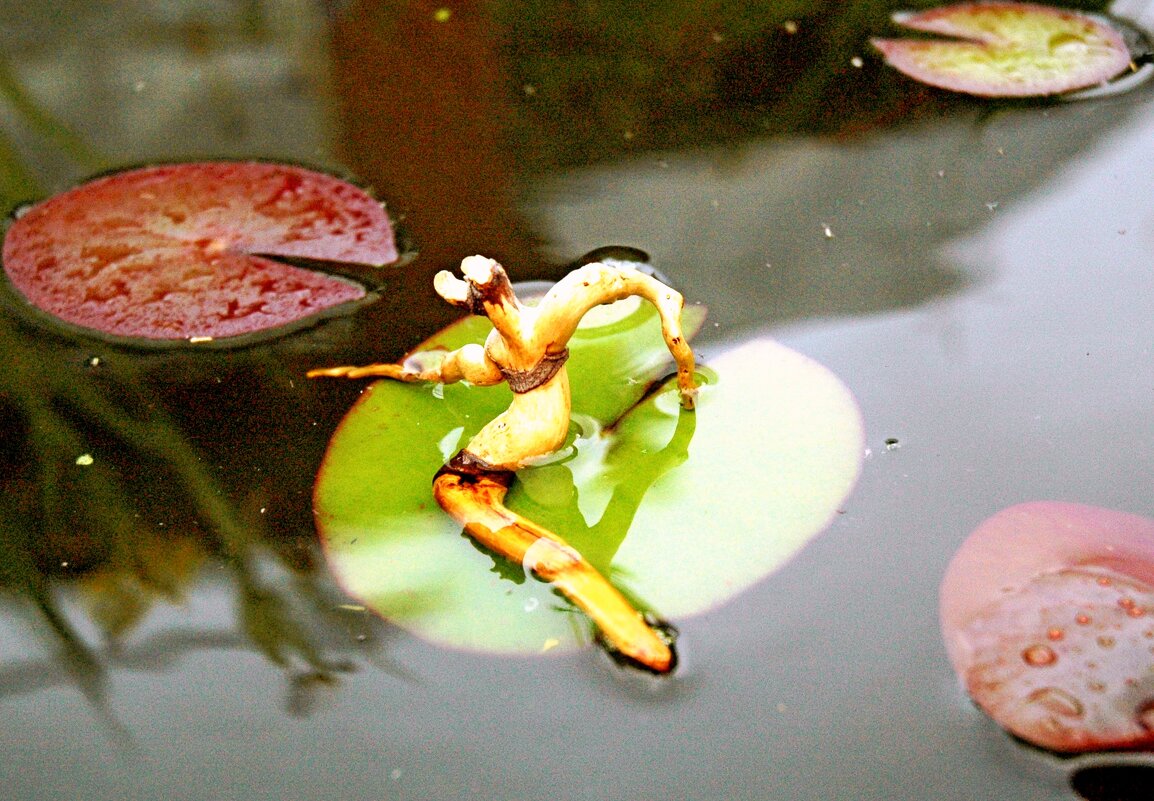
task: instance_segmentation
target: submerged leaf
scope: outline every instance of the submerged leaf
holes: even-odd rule
[[[941,587],[941,625],[951,662],[975,702],[1005,729],[1036,746],[1067,753],[1111,749],[1154,749],[1154,549],[1154,520],[1107,509],[1061,502],[1034,502],[1007,508],[985,521],[968,537],[949,565]]]
[[[1102,83],[1122,73],[1130,64],[1130,54],[1121,34],[1105,22],[1070,10],[1027,3],[1005,2],[981,2],[958,4],[894,17],[899,26],[956,38],[948,40],[926,39],[872,39],[873,44],[891,66],[922,83],[963,93],[995,97],[1020,97],[1053,95]]]
[[[723,602],[777,568],[826,525],[856,480],[862,451],[861,421],[850,393],[824,367],[767,339],[737,347],[710,363],[696,413],[680,410],[674,382],[646,396],[646,388],[668,364],[655,314],[647,304],[615,323],[582,327],[570,343],[569,373],[574,390],[572,435],[566,448],[546,463],[520,471],[506,502],[513,510],[559,533],[639,606],[667,616],[684,616]],[[511,396],[506,387],[422,386],[380,382],[371,386],[342,422],[327,451],[315,490],[316,519],[331,567],[346,589],[369,607],[411,631],[445,645],[500,652],[561,650],[586,640],[587,623],[562,598],[515,566],[474,546],[431,498],[432,475],[485,423],[505,408]],[[424,346],[455,347],[485,338],[489,323],[473,317],[448,329]]]
[[[362,189],[325,174],[293,166],[259,162],[208,162],[165,165],[121,172],[91,181],[29,208],[12,223],[3,242],[3,266],[12,285],[35,306],[68,323],[114,336],[164,340],[232,337],[297,322],[335,306],[364,297],[366,289],[351,281],[285,263],[278,258],[378,266],[397,260],[392,228],[383,207]]]

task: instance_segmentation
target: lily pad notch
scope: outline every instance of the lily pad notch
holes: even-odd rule
[[[22,299],[55,320],[102,337],[148,345],[250,340],[253,335],[276,334],[305,325],[364,299],[375,282],[371,270],[398,261],[395,233],[384,206],[362,188],[325,173],[293,165],[253,161],[210,161],[145,167],[102,176],[30,207],[12,221],[4,239],[2,257],[5,276]]]
[[[1020,2],[973,2],[940,7],[919,12],[894,14],[894,22],[904,28],[951,38],[875,38],[870,41],[889,65],[919,82],[947,90],[985,97],[1022,98],[1058,95],[1101,85],[1133,68],[1130,50],[1120,30],[1103,18],[1067,9]]]

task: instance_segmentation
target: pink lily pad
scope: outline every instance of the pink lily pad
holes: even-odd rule
[[[117,173],[88,182],[31,207],[11,224],[4,241],[2,259],[9,281],[31,304],[68,323],[112,336],[164,340],[215,339],[242,335],[299,322],[334,307],[365,297],[366,288],[350,280],[283,262],[278,257],[380,267],[398,259],[392,228],[383,207],[364,190],[330,175],[293,166],[259,162],[208,162],[164,165]]]
[[[1023,97],[1052,95],[1100,84],[1124,72],[1132,61],[1122,35],[1107,23],[1078,12],[1035,4],[1011,2],[976,2],[947,6],[916,13],[895,15],[895,22],[907,28],[956,38],[950,39],[871,39],[890,66],[923,83],[953,91],[988,97]]]
[[[950,661],[974,701],[1004,729],[1036,746],[1063,753],[1124,749],[1154,750],[1154,520],[1117,511],[1068,503],[1034,502],[1007,508],[982,523],[963,544],[948,567],[941,588],[941,624]]]

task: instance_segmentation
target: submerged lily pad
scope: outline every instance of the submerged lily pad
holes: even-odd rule
[[[1074,11],[1027,3],[1005,2],[977,2],[946,6],[921,12],[896,15],[894,20],[903,27],[956,38],[949,40],[925,39],[872,39],[872,44],[881,51],[887,63],[912,78],[932,86],[975,95],[995,97],[1022,97],[1052,95],[1100,84],[1122,73],[1131,63],[1130,53],[1121,34],[1106,22]]]
[[[770,340],[755,340],[711,360],[696,412],[681,411],[673,382],[646,396],[646,389],[669,365],[655,312],[644,304],[621,320],[583,326],[570,343],[574,418],[569,445],[547,463],[521,470],[507,499],[509,507],[562,535],[640,607],[662,616],[681,617],[720,604],[778,568],[826,525],[857,479],[863,442],[859,413],[849,391],[822,366]],[[444,645],[500,652],[528,652],[570,647],[587,640],[589,627],[581,614],[521,568],[475,547],[431,498],[431,480],[437,469],[510,401],[508,388],[455,385],[434,388],[380,381],[369,388],[339,426],[323,461],[315,491],[316,519],[332,569],[348,591],[372,609],[417,634]],[[485,338],[489,323],[472,317],[444,331],[422,347],[454,347]]]
[[[113,336],[162,340],[214,339],[236,336],[299,322],[333,307],[365,297],[366,288],[353,281],[286,263],[278,259],[306,259],[330,263],[380,266],[397,260],[392,228],[382,205],[360,188],[326,174],[294,166],[259,162],[209,162],[164,165],[120,172],[86,183],[29,208],[12,223],[4,239],[2,262],[10,282],[32,305],[70,324]]]
[[[1039,747],[1066,753],[1114,749],[1154,749],[1154,520],[1108,509],[1062,502],[1034,502],[1007,508],[985,521],[968,537],[951,562],[940,589],[942,630],[951,662],[973,700],[1007,731]]]

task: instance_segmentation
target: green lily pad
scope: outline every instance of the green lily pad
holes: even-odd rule
[[[1093,86],[1117,76],[1131,65],[1130,53],[1121,34],[1105,21],[1070,10],[1028,3],[1006,2],[980,2],[959,4],[894,16],[895,22],[909,29],[957,37],[951,40],[917,39],[872,39],[872,44],[882,53],[887,63],[910,77],[927,84],[954,91],[989,97],[1020,97],[1052,95]]]
[[[770,340],[755,340],[721,354],[700,375],[705,382],[696,413],[679,407],[674,381],[645,394],[669,366],[656,315],[647,304],[631,308],[626,301],[613,305],[619,319],[587,321],[570,343],[574,414],[569,443],[552,460],[521,471],[507,499],[508,507],[562,535],[640,607],[674,619],[718,605],[775,570],[825,527],[857,479],[863,447],[862,427],[854,399],[838,379],[817,363]],[[590,623],[547,585],[525,575],[524,569],[475,546],[431,498],[432,475],[486,422],[505,408],[511,396],[506,387],[422,386],[383,381],[369,387],[335,432],[319,474],[315,492],[316,519],[332,570],[351,595],[396,624],[439,644],[496,652],[518,653],[569,648],[588,641]],[[472,317],[451,327],[421,346],[453,348],[485,338],[489,322]],[[686,329],[699,325],[702,312],[690,308]]]

